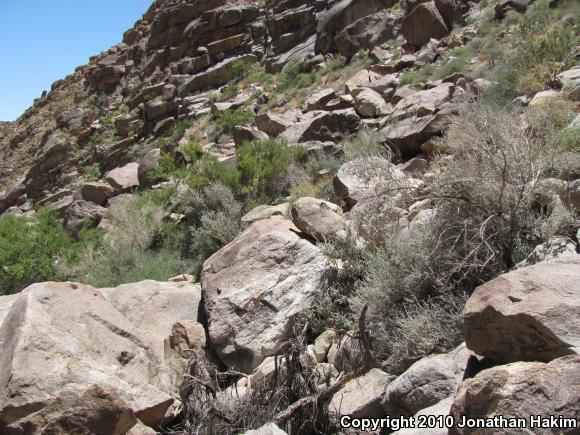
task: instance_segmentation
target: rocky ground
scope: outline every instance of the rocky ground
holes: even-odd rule
[[[213,0],[157,0],[115,46],[58,82],[14,123],[0,123],[0,292],[0,426],[4,434],[101,434],[202,433],[211,434],[358,433],[338,426],[340,417],[454,416],[455,420],[498,416],[561,415],[580,423],[579,152],[580,53],[575,1],[495,1],[275,0],[264,2]],[[401,434],[578,433],[578,429],[402,429]]]

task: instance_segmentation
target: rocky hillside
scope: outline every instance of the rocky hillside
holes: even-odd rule
[[[383,426],[366,428],[373,433],[429,434],[578,433],[580,421],[580,216],[580,37],[574,0],[404,0],[156,0],[119,44],[55,83],[15,123],[0,123],[0,393],[0,432],[8,434],[324,434],[365,432],[354,419],[381,418]],[[461,427],[463,419],[479,419],[479,427]]]

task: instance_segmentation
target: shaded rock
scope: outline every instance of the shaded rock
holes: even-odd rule
[[[138,174],[139,164],[135,163],[130,163],[125,166],[114,169],[108,172],[105,177],[108,183],[114,188],[121,192],[125,192],[137,187],[139,187],[139,181]]]
[[[233,139],[236,146],[237,147],[241,146],[243,143],[248,142],[268,140],[269,136],[264,132],[259,130],[252,127],[240,126],[236,126],[233,131]]]
[[[347,382],[332,398],[329,407],[329,411],[338,415],[348,415],[354,418],[378,418],[383,416],[384,412],[380,404],[380,400],[386,388],[394,377],[389,375],[381,370],[375,368],[366,373],[365,375]]]
[[[432,406],[453,395],[461,384],[467,363],[472,354],[463,343],[450,353],[429,356],[422,359],[413,364],[410,368],[391,383],[387,388],[381,403],[389,415],[400,413],[410,416],[425,408]]]
[[[63,391],[72,389],[80,396],[94,385],[115,390],[139,419],[148,425],[158,425],[173,401],[170,388],[163,379],[164,368],[159,364],[163,355],[156,354],[142,333],[106,299],[100,291],[88,286],[72,283],[43,283],[30,286],[22,292],[12,306],[0,329],[0,347],[4,350],[0,355],[0,425],[9,425],[54,403]]]
[[[116,195],[115,189],[107,183],[99,182],[90,182],[83,185],[80,190],[80,196],[83,200],[91,202],[104,207],[108,200]]]
[[[272,355],[278,345],[288,334],[294,317],[311,306],[318,291],[325,281],[327,270],[326,260],[320,253],[319,249],[299,236],[297,228],[288,220],[272,218],[254,223],[231,243],[216,253],[205,262],[202,275],[202,285],[211,343],[221,360],[228,366],[247,373],[257,366],[268,356]]]
[[[455,25],[463,25],[464,23],[463,15],[467,12],[466,4],[458,0],[435,0],[435,4],[437,9],[443,18],[448,28],[451,29]]]
[[[503,19],[506,15],[509,10],[512,10],[522,14],[525,13],[528,7],[534,0],[500,0],[495,7],[495,19]]]
[[[67,207],[64,213],[64,227],[73,237],[78,238],[81,230],[84,228],[96,227],[107,213],[107,209],[92,202],[81,200],[77,200]]]
[[[319,363],[322,363],[326,361],[328,353],[337,335],[336,330],[327,330],[316,338],[314,345],[313,351],[316,358]]]
[[[255,208],[242,217],[242,222],[250,224],[261,220],[268,219],[271,217],[276,216],[287,218],[290,218],[290,208],[289,203],[285,203],[278,205],[274,206],[264,205],[259,206]]]
[[[419,47],[429,42],[430,38],[440,39],[448,34],[449,30],[446,25],[434,2],[424,3],[417,6],[408,14],[404,17],[401,26],[401,30],[403,35],[409,44],[415,46]]]
[[[95,385],[83,391],[72,388],[63,390],[56,398],[45,407],[35,413],[30,414],[12,423],[2,432],[6,435],[25,435],[34,433],[43,434],[76,434],[123,435],[137,423],[134,413],[115,391],[109,388],[105,388]]]
[[[346,221],[342,216],[342,212],[339,206],[320,199],[308,197],[302,197],[292,204],[291,211],[292,220],[294,224],[301,231],[319,241],[325,241],[341,235],[344,232]]]
[[[392,126],[385,127],[382,131],[389,143],[402,153],[403,158],[413,157],[425,150],[425,152],[432,150],[428,147],[421,148],[425,142],[436,134],[442,131],[449,123],[451,119],[451,115],[437,114],[435,115],[429,115],[418,118],[408,118]]]
[[[358,114],[363,117],[368,117],[372,118],[380,116],[386,115],[392,111],[392,107],[388,105],[382,96],[378,93],[371,89],[366,88],[355,94],[354,101],[354,107]]]
[[[161,156],[161,150],[157,148],[148,152],[143,159],[139,164],[137,172],[138,180],[140,188],[146,188],[152,186],[161,180],[161,178],[154,176],[159,167],[159,163]]]
[[[567,257],[542,263],[505,274],[477,288],[468,301],[463,314],[463,330],[468,348],[481,355],[505,362],[524,360],[550,361],[561,356],[578,353],[580,349],[580,296],[576,290],[580,277],[580,257]]]
[[[255,120],[257,128],[262,131],[273,137],[276,137],[282,133],[293,124],[298,121],[297,117],[292,117],[290,119],[282,115],[275,114],[271,113],[264,113],[266,114],[258,115]]]
[[[361,18],[338,33],[335,39],[335,44],[340,54],[349,60],[362,49],[371,49],[382,43],[395,38],[398,28],[397,18],[393,15],[383,12],[377,14]]]
[[[312,141],[338,141],[342,138],[356,133],[360,127],[360,118],[353,109],[347,109],[328,112],[322,112],[291,126],[280,135],[290,144]]]
[[[450,414],[458,421],[464,416],[472,418],[483,418],[501,415],[516,418],[522,418],[529,422],[530,416],[540,416],[544,418],[551,416],[560,416],[578,421],[580,417],[580,356],[566,356],[546,364],[534,362],[518,362],[485,370],[463,383],[455,398]],[[550,434],[556,430],[561,433],[570,434],[577,433],[577,429],[546,429],[536,428],[533,433]],[[478,429],[478,433],[489,435],[498,435],[507,433],[506,428],[490,428],[488,429]],[[472,429],[454,427],[449,430],[450,435],[474,433]],[[522,430],[509,429],[509,433],[528,433],[530,429]]]

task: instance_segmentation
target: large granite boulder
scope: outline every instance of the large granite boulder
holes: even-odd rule
[[[509,429],[496,424],[494,428],[475,429],[454,427],[449,430],[449,434],[458,435],[478,433],[483,435],[518,434],[534,433],[539,434],[550,434],[555,433],[572,435],[578,433],[577,423],[580,419],[580,355],[559,358],[547,364],[535,362],[518,362],[485,370],[474,377],[465,381],[456,396],[450,413],[458,422],[465,418],[491,418],[501,416],[526,420],[526,429]],[[531,428],[532,416],[539,422],[554,416],[557,423],[560,417],[573,420],[567,427],[542,426],[537,424]]]
[[[524,360],[539,361],[548,361],[566,355],[580,353],[580,294],[577,290],[580,279],[580,257],[574,256],[543,262],[505,274],[477,288],[468,301],[463,314],[463,329],[467,347],[480,355],[489,357],[499,361],[508,362]]]
[[[27,288],[12,301],[0,329],[0,432],[4,426],[19,427],[25,421],[42,423],[35,413],[42,409],[43,415],[47,417],[71,415],[78,411],[62,409],[62,403],[79,403],[81,407],[84,401],[100,401],[104,406],[102,415],[97,407],[92,413],[106,416],[103,426],[126,420],[123,402],[136,417],[149,426],[156,426],[162,421],[177,392],[185,360],[179,365],[165,363],[174,357],[171,347],[165,345],[165,338],[170,338],[174,322],[197,322],[200,289],[191,283],[156,283],[148,281],[112,289],[98,290],[85,285],[73,283],[49,283],[35,284]],[[105,393],[96,393],[95,386]]]
[[[220,250],[205,262],[202,274],[202,286],[209,329],[209,335],[213,348],[228,367],[248,373],[258,366],[267,356],[271,356],[279,344],[290,334],[295,316],[303,312],[312,305],[318,292],[324,284],[328,270],[326,260],[317,247],[303,238],[297,228],[289,221],[278,217],[255,222],[231,243]]]

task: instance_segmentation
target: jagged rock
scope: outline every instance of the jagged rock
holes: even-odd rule
[[[344,231],[346,223],[339,206],[320,199],[308,197],[302,197],[292,204],[291,211],[292,220],[294,224],[301,231],[319,241],[325,241],[340,236]]]
[[[431,38],[439,39],[447,35],[449,31],[442,16],[439,12],[434,2],[429,2],[420,4],[413,9],[404,18],[401,25],[402,34],[410,45],[420,47],[429,42]]]
[[[412,415],[423,409],[433,405],[453,395],[461,384],[468,360],[472,354],[463,343],[451,353],[428,356],[414,363],[410,368],[391,383],[387,388],[381,403],[387,413],[392,415],[401,413],[408,416]]]
[[[81,188],[79,192],[82,199],[86,201],[92,202],[96,204],[101,206],[105,206],[108,200],[116,195],[116,191],[113,187],[106,183],[100,182],[90,182],[84,184]]]
[[[495,416],[506,416],[525,419],[529,424],[531,415],[546,418],[560,416],[578,421],[580,417],[579,399],[580,395],[580,356],[566,356],[546,364],[535,362],[518,362],[485,370],[463,383],[456,396],[450,412],[456,421],[461,421],[462,417],[473,418],[491,418]],[[519,431],[498,427],[481,430],[477,432],[493,435],[509,433],[519,433]],[[554,431],[571,434],[578,431],[574,429],[539,429],[534,429],[534,433],[553,433]],[[458,435],[473,433],[473,429],[455,427],[449,430],[449,434]]]
[[[276,347],[286,336],[295,316],[310,307],[328,272],[326,261],[317,247],[300,237],[298,229],[288,220],[272,218],[254,223],[231,243],[216,253],[205,262],[202,274],[202,285],[211,343],[221,360],[228,366],[247,373],[256,367],[268,356],[272,355]]]
[[[340,54],[349,60],[362,49],[371,49],[382,43],[395,38],[398,30],[397,18],[392,14],[384,12],[380,12],[375,15],[364,17],[343,29],[335,38],[335,44]]]
[[[254,430],[247,431],[239,435],[287,435],[287,433],[279,428],[275,423],[270,423],[258,429]]]
[[[236,147],[242,146],[241,145],[246,142],[261,141],[268,140],[269,136],[265,133],[252,127],[240,126],[236,126],[233,131],[233,139]]]
[[[164,374],[165,370],[161,363],[163,356],[155,353],[155,346],[148,342],[142,331],[137,328],[106,299],[100,291],[88,286],[72,283],[44,283],[32,285],[19,294],[0,328],[0,346],[3,350],[0,356],[0,426],[9,425],[42,409],[54,405],[65,390],[72,389],[79,397],[94,385],[116,391],[140,420],[149,425],[158,425],[171,404],[173,391]],[[159,316],[156,312],[152,317],[141,319],[143,326]]]
[[[72,388],[63,390],[51,403],[37,412],[24,416],[20,419],[15,421],[3,430],[4,435],[49,434],[68,434],[72,433],[81,434],[102,434],[123,435],[137,423],[134,413],[115,391],[109,388],[105,388],[95,385],[83,391]]]
[[[371,89],[367,88],[364,88],[358,92],[354,93],[354,108],[360,116],[372,118],[389,114],[392,110],[391,106],[387,104],[383,97],[378,93]]]
[[[338,197],[346,202],[349,206],[353,206],[358,202],[367,198],[379,194],[385,180],[401,180],[406,178],[405,174],[386,159],[379,157],[369,157],[367,158],[360,158],[343,164],[334,178],[333,182],[335,193]]]
[[[160,180],[155,174],[159,166],[159,162],[161,157],[161,150],[157,148],[148,152],[145,156],[141,162],[138,167],[137,173],[139,185],[141,188],[145,188],[149,187],[153,185]]]
[[[369,88],[381,94],[385,94],[390,89],[396,85],[398,80],[398,76],[394,74],[382,74],[376,73],[371,70],[362,70],[357,73],[348,80],[345,85],[345,92],[352,94],[357,91],[357,88]]]
[[[92,71],[89,79],[93,88],[97,91],[108,91],[118,85],[126,72],[126,68],[121,65],[100,65]]]
[[[112,170],[107,173],[105,178],[110,185],[121,192],[126,192],[138,187],[139,187],[139,182],[138,173],[139,165],[136,163],[128,163],[127,165]]]
[[[385,127],[382,131],[388,141],[401,152],[402,156],[406,158],[413,157],[422,152],[427,152],[432,148],[426,147],[422,150],[422,145],[429,139],[444,129],[449,123],[451,119],[450,115],[439,114],[434,115],[429,115],[418,118],[407,118],[399,122],[392,126]]]
[[[278,205],[274,206],[264,205],[259,206],[255,208],[242,217],[242,222],[249,224],[275,216],[290,218],[290,208],[289,203],[285,203]]]
[[[564,355],[577,354],[580,350],[580,297],[576,291],[580,276],[580,257],[566,257],[560,259],[544,262],[505,274],[477,288],[468,301],[463,314],[463,331],[468,348],[481,355],[505,362],[524,360],[549,361]]]
[[[348,415],[354,418],[378,418],[384,416],[384,412],[380,404],[380,400],[387,386],[394,378],[383,371],[375,368],[368,371],[365,375],[347,382],[332,398],[329,407],[330,412],[340,415]]]
[[[346,136],[354,134],[359,130],[361,121],[360,118],[353,109],[346,109],[329,112],[322,112],[291,126],[280,135],[290,144],[312,141],[330,141],[335,142]]]
[[[73,237],[78,238],[81,230],[88,227],[97,227],[107,212],[107,209],[95,203],[83,200],[73,201],[73,203],[67,207],[64,213],[64,227]]]
[[[337,97],[335,90],[331,88],[327,88],[315,92],[307,101],[307,111],[321,110],[325,110],[325,105]]]
[[[145,105],[145,115],[147,119],[152,121],[157,120],[161,118],[167,117],[177,109],[177,104],[173,101],[161,101],[155,100],[150,102]]]
[[[257,62],[256,56],[248,54],[236,57],[228,58],[202,72],[195,75],[190,78],[178,88],[178,95],[182,97],[196,93],[210,87],[215,87],[224,85],[228,83],[238,76],[238,70],[235,68],[236,62]]]

